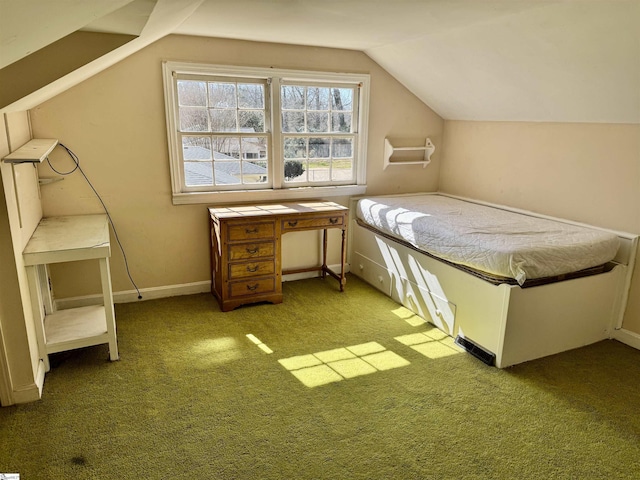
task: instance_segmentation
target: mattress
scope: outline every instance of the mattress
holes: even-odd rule
[[[615,234],[601,230],[523,214],[436,194],[420,194],[420,195],[372,197],[359,200],[356,215],[359,221],[389,236],[401,240],[430,255],[458,265],[485,272],[494,276],[513,279],[522,286],[527,280],[559,276],[597,267],[613,260],[619,247],[619,239]]]

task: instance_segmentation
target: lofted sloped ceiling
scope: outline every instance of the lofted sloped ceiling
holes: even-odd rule
[[[126,1],[106,0],[0,0],[0,65],[5,66],[0,71],[0,87],[3,91],[0,100],[5,96],[4,89],[14,90],[24,87],[20,84],[26,76],[25,72],[39,77],[41,73],[51,76],[45,84],[7,105],[0,104],[0,113],[30,109],[105,69],[159,39],[169,34],[201,4],[203,0],[130,0]],[[91,33],[95,36],[111,35],[126,40],[107,42],[113,46],[100,52],[99,48],[92,50],[100,55],[87,54],[84,41]],[[83,58],[78,61],[73,70],[58,75],[59,69],[51,68],[50,64],[62,59],[71,52],[75,53],[83,51]],[[31,65],[38,62],[38,57],[45,59],[39,64]],[[68,52],[61,51],[67,45]],[[102,48],[106,44],[101,40]]]
[[[362,50],[445,119],[518,121],[640,123],[640,0],[268,0],[158,0],[140,37],[148,37],[145,42],[135,40],[118,49],[120,56],[128,54],[156,39],[171,33]],[[36,13],[30,17],[35,25],[46,26],[49,17],[56,26],[65,25],[71,31],[94,23],[100,31],[123,33],[117,16],[99,24],[99,19],[131,2],[107,0],[34,0],[9,2],[0,0],[2,63],[7,49],[14,55],[34,48],[34,44],[58,40],[50,29],[24,29],[5,36],[4,27],[15,21],[5,15],[6,4],[15,4],[8,14],[19,13],[19,22],[29,18],[17,4]],[[99,71],[101,62],[97,60],[76,79]],[[116,55],[106,55],[103,63],[107,66],[118,60]]]

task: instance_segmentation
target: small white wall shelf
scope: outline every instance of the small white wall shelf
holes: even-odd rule
[[[32,139],[24,145],[2,159],[4,162],[16,164],[27,163],[40,163],[44,161],[58,143],[58,139]]]
[[[427,138],[424,146],[414,147],[394,147],[389,140],[390,139],[385,138],[384,157],[384,169],[391,165],[422,165],[424,169],[431,161],[431,155],[435,152],[435,147],[431,140]],[[390,159],[395,152],[413,152],[416,151],[424,151],[424,156],[422,160],[404,161],[391,161]]]

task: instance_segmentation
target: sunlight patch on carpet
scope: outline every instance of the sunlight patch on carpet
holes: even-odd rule
[[[399,355],[391,351],[386,351],[369,355],[363,358],[376,369],[382,371],[406,366],[410,364],[409,362]]]
[[[376,342],[370,342],[362,344],[355,345],[277,360],[278,362],[306,386],[311,388],[343,380],[410,365],[410,362]]]
[[[322,364],[322,365],[315,366],[292,371],[291,373],[306,386],[311,388],[343,380],[343,377],[326,365]]]
[[[273,353],[273,350],[272,350],[265,344],[262,341],[252,334],[247,334],[246,337],[257,346],[266,353],[269,354]]]
[[[413,349],[428,358],[434,359],[443,358],[465,352],[455,344],[453,339],[440,330],[434,328],[428,331],[412,334],[404,335],[394,338],[399,342]]]
[[[401,306],[391,312],[412,326],[417,326],[425,324],[427,322],[423,318],[413,312],[405,307]]]
[[[220,337],[202,340],[192,347],[193,352],[199,356],[204,363],[217,364],[221,364],[242,358],[241,350],[236,338],[230,337]]]
[[[331,350],[320,352],[312,354],[320,360],[325,363],[333,362],[348,359],[355,358],[355,355],[345,348],[340,348]]]

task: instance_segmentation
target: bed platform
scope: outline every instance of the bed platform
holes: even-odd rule
[[[484,359],[502,368],[611,338],[612,330],[621,326],[639,237],[468,199],[436,193],[354,198],[349,256],[350,271],[449,335],[483,353]]]

